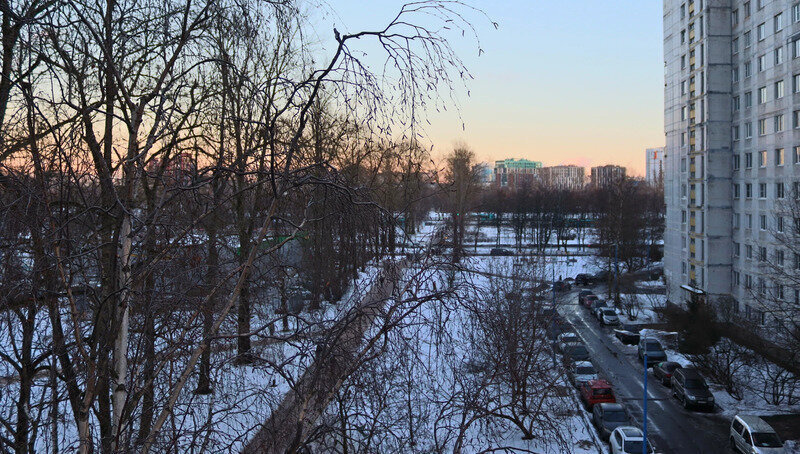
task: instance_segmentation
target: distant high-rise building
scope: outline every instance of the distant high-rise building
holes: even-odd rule
[[[525,184],[533,184],[537,177],[537,169],[542,168],[542,163],[525,159],[507,159],[495,161],[493,180],[493,185],[501,187],[509,187],[513,188]]]
[[[646,174],[645,178],[648,183],[654,186],[663,187],[664,175],[664,147],[660,147],[656,148],[650,148],[646,149]]]
[[[627,168],[615,165],[607,165],[603,166],[591,167],[591,176],[590,180],[593,187],[600,188],[605,188],[614,184],[614,182],[624,179],[626,176],[626,169]]]
[[[542,184],[549,187],[557,189],[572,190],[579,189],[584,186],[585,172],[585,168],[573,165],[562,165],[560,166],[544,167],[539,170],[540,179]]]

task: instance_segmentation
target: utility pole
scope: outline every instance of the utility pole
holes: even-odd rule
[[[643,387],[644,391],[643,400],[643,443],[642,454],[647,454],[648,441],[647,432],[647,397],[648,375],[648,367],[647,344],[647,338],[645,333],[644,344],[644,383]]]

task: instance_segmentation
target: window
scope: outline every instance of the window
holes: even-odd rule
[[[752,198],[752,184],[750,183],[746,183],[745,186],[745,197],[748,198]]]
[[[746,124],[745,122],[745,138],[749,139],[750,138],[752,137],[753,133],[753,129],[752,124],[751,122],[747,122]]]
[[[686,40],[686,31],[684,30],[683,29],[680,33],[680,40],[681,44],[684,44]]]
[[[750,17],[751,13],[751,2],[749,1],[747,1],[743,4],[744,16],[746,18]]]
[[[734,96],[732,100],[732,103],[733,111],[737,111],[740,110],[740,97],[738,96]]]
[[[793,164],[798,165],[796,164],[800,164],[800,147],[796,146],[793,149]]]
[[[766,215],[762,215],[764,214],[760,215],[760,229],[762,230],[766,230],[767,228],[767,219]]]
[[[763,136],[766,135],[766,119],[760,119],[758,122],[758,130],[759,136]]]
[[[686,82],[685,80],[681,82],[681,95],[685,95],[687,90],[687,80]]]
[[[766,67],[766,54],[764,54],[758,57],[758,72],[762,72],[765,71]]]
[[[797,111],[797,110],[793,112],[793,127],[796,128],[800,127],[800,111]]]
[[[752,245],[749,244],[745,246],[745,250],[746,258],[748,259],[752,259],[752,255],[753,251]]]
[[[685,106],[683,106],[681,110],[681,120],[686,120],[687,116],[687,107]]]
[[[778,232],[784,232],[784,218],[779,216],[779,217],[776,218],[776,227]]]
[[[739,22],[739,11],[738,9],[734,9],[731,14],[732,25],[736,26]]]
[[[759,247],[759,260],[762,261],[762,262],[767,260],[767,248],[763,246]]]
[[[780,115],[776,115],[774,118],[774,132],[779,132],[783,131],[784,127],[784,116],[785,115],[781,114]]]
[[[738,38],[734,38],[731,45],[732,47],[732,53],[735,54],[739,53],[739,40]]]
[[[778,199],[783,199],[785,196],[785,187],[783,182],[780,182],[775,184],[775,197]]]
[[[792,18],[793,22],[800,22],[800,3],[799,3],[792,6]]]
[[[795,39],[797,40],[792,41],[791,45],[792,49],[792,58],[796,58],[800,57],[800,39]]]
[[[685,69],[686,63],[686,57],[687,56],[683,55],[681,57],[681,69]]]
[[[739,213],[735,213],[733,219],[733,226],[735,229],[739,229],[740,227],[740,215]]]
[[[745,48],[749,48],[751,46],[752,42],[752,33],[749,31],[748,31],[744,33],[744,46]]]
[[[744,77],[747,78],[751,76],[752,74],[752,65],[750,61],[744,63]]]
[[[793,264],[794,269],[799,270],[800,270],[800,254],[796,253],[794,253]]]
[[[775,15],[773,19],[774,31],[778,32],[783,29],[784,26],[783,21],[783,15],[784,14],[780,13],[776,15]]]
[[[766,167],[767,163],[767,154],[766,150],[763,150],[759,152],[759,166],[763,168],[764,167]]]
[[[766,35],[765,32],[766,28],[765,27],[765,23],[762,23],[757,26],[757,37],[758,41],[760,41],[764,40]]]
[[[746,228],[748,229],[752,229],[752,214],[746,214]],[[748,257],[748,258],[751,257],[752,254],[751,253]]]
[[[739,81],[739,71],[738,67],[734,67],[732,70],[732,82],[736,83],[737,82]]]
[[[734,141],[738,141],[740,139],[739,135],[740,131],[740,127],[737,125],[736,125],[732,127],[732,136]]]
[[[682,147],[686,145],[686,133],[684,132],[682,133],[681,134],[681,145]]]
[[[784,157],[785,153],[783,148],[780,148],[775,150],[775,165],[778,166],[783,166],[784,164]]]
[[[735,257],[739,257],[740,253],[740,243],[734,242],[733,245],[733,253]]]
[[[740,195],[740,188],[739,184],[733,184],[733,198],[735,199],[739,199]]]
[[[734,155],[733,156],[733,169],[735,170],[739,170],[740,166],[740,155],[736,154]]]
[[[765,87],[761,87],[760,89],[759,87],[759,92],[758,100],[759,104],[764,104],[767,100],[767,88]]]
[[[775,65],[779,65],[783,63],[784,61],[784,49],[782,46],[777,48],[774,51],[774,59]]]
[[[778,99],[783,97],[785,93],[784,86],[784,82],[782,79],[781,81],[777,81],[775,84],[775,98]]]
[[[752,107],[752,93],[753,92],[749,91],[744,93],[744,108],[748,108]]]
[[[745,274],[745,288],[749,289],[752,288],[752,276],[748,274]],[[750,306],[748,305],[746,308],[747,313],[749,317],[749,314]]]
[[[765,183],[759,183],[759,198],[763,198],[762,199],[767,197],[767,184]]]
[[[745,152],[745,167],[748,168],[752,168],[753,160],[752,154],[751,152],[747,152],[746,154]]]

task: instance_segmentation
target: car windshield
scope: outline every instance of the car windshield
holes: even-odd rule
[[[603,310],[603,314],[607,316],[612,316],[616,315],[615,311],[609,309],[607,310]]]
[[[607,411],[604,414],[603,420],[610,422],[627,422],[628,420],[627,414],[623,411]]]
[[[593,395],[596,396],[607,396],[612,394],[612,390],[609,388],[597,388],[593,390]]]
[[[638,454],[643,452],[643,441],[639,440],[634,441],[626,441],[624,444],[624,453]],[[651,452],[649,445],[646,452]]]
[[[782,447],[783,445],[777,434],[773,433],[752,433],[753,442],[755,447],[766,447],[764,448]]]
[[[692,389],[706,389],[707,387],[703,380],[701,379],[692,379],[690,378],[685,380],[685,388]]]
[[[590,366],[582,366],[577,368],[577,374],[582,375],[591,375],[596,373],[594,367]]]
[[[676,363],[669,363],[664,366],[664,368],[665,370],[671,373],[675,371],[676,369],[680,367],[680,365]]]
[[[649,351],[662,351],[661,345],[659,343],[655,342],[650,342],[646,343],[646,350]]]

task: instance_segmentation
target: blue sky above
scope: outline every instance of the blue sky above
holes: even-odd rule
[[[482,161],[514,157],[544,161],[545,165],[566,164],[592,165],[618,163],[630,167],[633,173],[643,174],[645,148],[663,145],[663,97],[662,2],[655,0],[504,0],[472,3],[500,25],[497,30],[480,15],[471,14],[484,53],[479,56],[474,40],[458,36],[451,42],[475,79],[468,84],[470,96],[464,90],[456,93],[461,118],[453,108],[443,113],[429,112],[430,126],[425,130],[434,147],[434,154],[444,154],[457,141],[467,142]],[[332,13],[322,14],[314,21],[321,42],[332,39],[330,27],[335,26],[343,32],[377,28],[392,19],[404,2],[390,0],[366,1],[348,0],[327,0]]]

